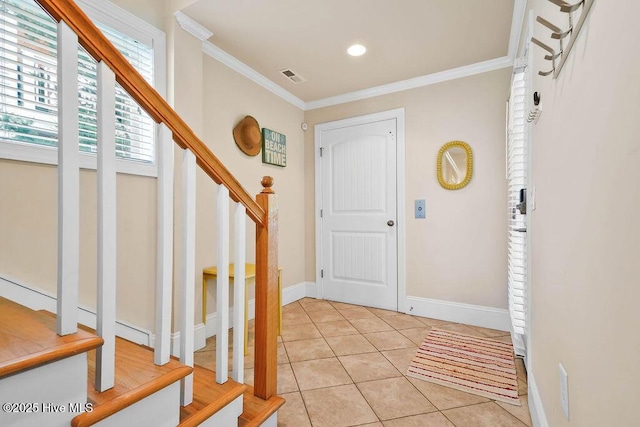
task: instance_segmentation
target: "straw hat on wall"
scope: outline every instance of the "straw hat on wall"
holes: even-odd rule
[[[256,119],[251,116],[245,116],[235,127],[233,130],[233,137],[238,147],[246,154],[250,156],[256,156],[261,150],[262,140],[260,127]]]

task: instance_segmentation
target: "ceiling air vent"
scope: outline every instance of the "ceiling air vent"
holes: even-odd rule
[[[306,79],[301,76],[294,71],[290,69],[283,69],[285,70],[280,70],[280,73],[288,79],[294,83],[298,84],[306,81]]]

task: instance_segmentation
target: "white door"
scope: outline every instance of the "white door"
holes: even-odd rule
[[[397,216],[396,181],[397,119],[389,119],[364,124],[321,131],[321,143],[322,193],[321,197],[322,297],[329,300],[397,310]]]

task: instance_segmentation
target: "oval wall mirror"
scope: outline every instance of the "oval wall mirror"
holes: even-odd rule
[[[443,145],[438,154],[437,161],[437,174],[440,185],[444,188],[450,190],[456,190],[465,187],[471,180],[473,169],[473,160],[471,148],[468,144],[462,141],[452,141]]]

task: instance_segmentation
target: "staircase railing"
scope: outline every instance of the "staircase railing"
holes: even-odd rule
[[[277,199],[271,188],[273,179],[266,177],[262,180],[263,190],[255,201],[226,168],[149,83],[140,75],[72,0],[35,0],[58,22],[59,176],[58,233],[59,237],[58,310],[58,333],[62,335],[74,332],[77,328],[79,227],[77,53],[77,42],[98,62],[98,179],[99,207],[98,312],[97,331],[106,341],[97,358],[96,386],[101,392],[113,386],[115,359],[115,158],[113,118],[113,89],[116,80],[160,126],[157,145],[158,173],[158,274],[156,314],[155,364],[166,364],[170,358],[173,244],[173,150],[170,138],[182,148],[182,248],[180,344],[180,356],[183,363],[193,367],[195,291],[195,173],[197,164],[218,186],[217,243],[218,275],[217,382],[225,382],[227,378],[229,227],[229,198],[235,202],[235,257],[236,299],[234,321],[234,379],[242,381],[243,324],[241,315],[244,288],[242,283],[245,247],[244,225],[247,215],[256,225],[256,309],[254,394],[266,400],[276,393],[278,297],[277,282]],[[182,405],[188,405],[192,399],[193,377],[183,380]]]

